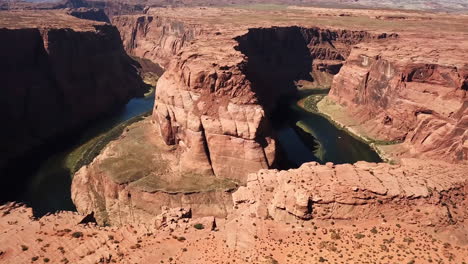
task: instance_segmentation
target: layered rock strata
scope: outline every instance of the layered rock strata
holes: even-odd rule
[[[83,214],[93,214],[98,223],[102,225],[120,225],[130,223],[148,223],[156,221],[156,216],[163,212],[164,207],[188,207],[192,209],[191,214],[195,217],[211,216],[226,217],[232,210],[232,204],[231,193],[237,186],[235,182],[217,178],[212,175],[198,174],[193,171],[182,173],[178,170],[177,160],[179,159],[177,151],[173,148],[165,145],[160,138],[155,137],[150,120],[145,120],[129,126],[119,139],[110,143],[98,157],[89,165],[82,168],[74,175],[71,193],[73,201],[78,211]]]
[[[344,107],[360,125],[360,129],[371,138],[386,141],[403,141],[410,155],[444,159],[450,162],[466,162],[468,158],[468,109],[467,85],[468,81],[468,66],[465,62],[456,60],[438,62],[413,59],[407,60],[399,58],[412,54],[408,48],[390,42],[391,47],[384,48],[363,46],[355,48],[339,73],[334,79],[330,94],[330,98]],[[424,47],[417,53],[430,52],[432,47]],[[390,52],[391,48],[399,50]]]
[[[183,153],[180,163],[182,169],[212,172],[218,177],[235,179],[244,182],[247,174],[262,168],[270,168],[274,166],[276,152],[273,133],[269,125],[269,112],[273,110],[281,97],[295,95],[296,90],[295,82],[304,79],[311,79],[313,61],[318,58],[322,63],[326,60],[332,65],[348,56],[351,45],[362,41],[387,38],[387,34],[377,35],[355,31],[332,31],[318,28],[282,27],[261,29],[251,29],[248,33],[236,38],[238,52],[228,51],[228,56],[216,52],[214,56],[187,51],[175,57],[165,74],[159,81],[153,117],[165,142],[170,145],[177,144]]]
[[[2,129],[0,133],[2,140],[0,144],[0,164],[8,158],[25,153],[28,150],[62,133],[71,131],[125,104],[130,98],[143,94],[146,88],[138,74],[137,65],[125,52],[120,41],[119,33],[115,27],[95,22],[77,19],[60,12],[46,11],[3,13],[4,18],[10,16],[14,20],[4,19],[0,34],[2,45],[0,52],[2,59],[0,63],[2,86],[0,97],[1,123],[7,125],[10,129]],[[41,23],[43,27],[34,25],[38,15],[42,17]],[[8,24],[8,21],[14,21],[18,16],[22,19],[21,23]]]
[[[277,192],[286,196],[285,201],[275,200],[274,205],[264,203],[259,210],[274,209],[271,216],[281,219],[287,215],[308,219],[312,217],[325,218],[332,203],[340,208],[336,218],[374,217],[370,208],[381,206],[396,216],[407,209],[396,205],[408,204],[410,209],[427,204],[427,211],[437,211],[434,222],[442,223],[445,202],[431,202],[445,192],[458,205],[464,201],[455,197],[464,196],[467,167],[462,166],[449,173],[453,165],[403,159],[401,167],[394,167],[387,164],[370,164],[362,163],[332,167],[305,164],[299,171],[280,172],[268,170],[273,185],[265,189],[250,186],[248,174],[274,167],[277,156],[275,137],[269,123],[271,111],[280,100],[296,93],[295,83],[305,79],[318,87],[332,84],[332,93],[328,99],[341,107],[340,112],[359,120],[364,117],[372,124],[383,122],[378,117],[387,111],[403,112],[398,122],[391,117],[384,119],[391,129],[375,129],[375,135],[402,134],[418,130],[409,125],[415,113],[407,110],[414,106],[428,105],[446,114],[448,118],[438,115],[443,125],[451,124],[450,118],[458,118],[463,122],[465,109],[460,101],[466,86],[448,65],[455,65],[457,72],[462,73],[460,53],[454,51],[453,46],[444,47],[441,43],[426,44],[428,39],[402,31],[400,35],[371,31],[367,32],[356,29],[317,28],[309,23],[296,26],[289,20],[281,20],[276,26],[258,21],[252,23],[248,11],[237,11],[230,16],[221,16],[228,12],[220,9],[164,9],[168,14],[161,18],[161,10],[149,10],[145,17],[123,16],[120,28],[127,32],[122,35],[128,51],[135,51],[155,61],[166,61],[166,71],[159,81],[151,124],[147,129],[148,137],[162,139],[162,144],[172,149],[171,177],[176,181],[183,175],[192,174],[191,179],[228,180],[247,185],[254,194],[264,196],[263,191],[272,192],[284,183],[273,183],[283,174],[297,176],[300,182],[286,192]],[[74,180],[78,183],[109,181],[99,178],[99,163],[109,158],[101,156]],[[412,72],[413,64],[430,64],[441,70],[426,81],[416,82],[420,73]],[[443,144],[451,143],[457,149],[465,145],[463,126],[454,130]],[[318,196],[328,196],[326,202],[315,201],[318,215],[311,215],[311,194],[317,191]],[[426,83],[431,97],[418,97],[412,90],[421,88],[410,83]],[[80,199],[78,209],[88,213],[96,209],[91,199]],[[189,43],[184,40],[188,29],[200,27],[200,23],[204,28]],[[331,186],[331,188],[299,190],[300,186],[316,180],[317,186]],[[144,40],[145,45],[131,43],[143,41],[134,37],[132,32],[148,38],[153,31],[158,41]],[[145,188],[151,185],[149,174],[145,173],[142,190],[148,197],[155,194]],[[437,130],[437,124],[429,124],[430,130],[419,127],[425,133],[440,134],[448,129]],[[441,153],[450,153],[442,158],[452,161],[452,152],[447,152],[442,145],[425,146],[435,148]],[[247,20],[234,28],[226,25],[239,20],[239,13]],[[317,180],[324,169],[332,179],[328,182]],[[127,190],[132,183],[115,181],[113,185]],[[362,183],[350,189],[339,187],[361,179]],[[216,14],[219,19],[218,25],[206,14]],[[437,46],[435,59],[427,55]],[[403,72],[400,79],[394,77],[407,66],[409,70]],[[412,144],[415,153],[422,153],[417,144]],[[111,205],[100,211],[118,211]],[[423,106],[416,116],[428,114]],[[357,122],[358,127],[379,127]],[[162,56],[147,55],[158,49]],[[406,186],[415,186],[416,190],[405,190]],[[362,192],[368,184],[372,190]],[[153,21],[163,24],[154,28]],[[426,194],[434,189],[438,190],[433,194]],[[365,116],[365,107],[371,110]],[[386,140],[403,140],[395,137]],[[402,202],[395,203],[398,196]],[[420,57],[411,57],[412,52]],[[117,201],[114,195],[110,200]]]
[[[125,50],[130,54],[139,57],[149,59],[163,67],[167,67],[170,59],[175,55],[185,46],[198,35],[201,34],[202,29],[193,25],[187,24],[179,20],[157,15],[129,15],[127,16],[117,16],[113,18],[113,24],[118,28],[121,33],[122,40]]]
[[[75,8],[77,9],[72,9],[66,12],[72,16],[82,19],[92,20],[97,21],[106,22],[110,22],[109,18],[108,17],[105,13],[103,9],[93,8]]]
[[[463,164],[454,168],[450,163],[435,161],[425,161],[414,159],[403,159],[401,165],[395,165],[360,162],[353,165],[349,164],[337,165],[330,164],[322,165],[313,162],[304,164],[300,168],[286,171],[264,170],[249,175],[246,187],[241,187],[233,195],[234,204],[246,204],[252,211],[260,217],[271,217],[276,220],[283,221],[297,217],[301,219],[375,219],[384,215],[386,219],[397,219],[411,223],[419,222],[422,215],[428,225],[446,225],[464,221],[467,216],[467,211],[463,208],[466,203],[465,195],[468,181],[466,174],[468,167]]]

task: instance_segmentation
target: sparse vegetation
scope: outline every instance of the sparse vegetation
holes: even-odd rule
[[[365,237],[366,236],[360,233],[356,233],[355,235],[354,233],[354,237],[357,239],[361,239]]]
[[[83,233],[81,232],[74,232],[73,234],[72,232],[72,237],[76,238],[80,238],[83,237]]]
[[[198,223],[194,225],[194,228],[200,230],[201,230],[205,228],[203,224]]]

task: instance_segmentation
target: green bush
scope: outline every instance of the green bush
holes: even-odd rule
[[[200,230],[204,229],[204,225],[199,223],[197,224],[196,225],[195,223],[194,228]]]

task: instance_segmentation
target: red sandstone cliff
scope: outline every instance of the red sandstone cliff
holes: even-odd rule
[[[267,116],[277,103],[281,96],[295,95],[296,91],[295,82],[304,79],[312,80],[311,73],[318,75],[312,67],[314,59],[328,60],[330,64],[343,60],[347,57],[352,45],[364,41],[389,37],[385,34],[375,35],[358,31],[333,31],[316,28],[282,27],[250,29],[247,34],[235,38],[238,43],[236,48],[239,52],[227,49],[214,50],[211,54],[200,54],[191,46],[175,57],[159,82],[153,116],[166,143],[177,144],[182,153],[180,163],[182,170],[197,170],[201,172],[212,172],[217,176],[245,181],[247,174],[262,168],[270,168],[274,166],[276,152],[274,140]],[[213,41],[217,35],[207,37]],[[220,41],[228,41],[219,36]]]
[[[1,47],[0,52],[1,85],[0,94],[0,122],[9,128],[0,130],[1,143],[0,161],[23,153],[31,148],[39,145],[59,134],[71,131],[123,105],[131,98],[143,94],[145,87],[138,74],[137,65],[125,52],[120,41],[119,33],[115,27],[73,18],[63,14],[44,12],[44,21],[49,16],[62,25],[43,28],[34,26],[19,28],[9,25],[0,30]],[[21,13],[15,13],[11,16],[21,16]]]
[[[432,105],[446,111],[453,109],[452,118],[462,118],[465,108],[461,108],[459,91],[466,89],[465,81],[459,83],[452,94],[450,78],[456,78],[452,68],[443,66],[439,75],[430,77],[441,85],[430,88],[450,87],[439,97],[404,97],[402,85],[412,85],[405,78],[417,79],[411,71],[412,65],[424,65],[419,60],[408,61],[415,46],[424,47],[425,40],[408,45],[406,55],[400,51],[407,43],[394,35],[349,30],[325,29],[309,26],[293,26],[287,23],[280,27],[262,27],[262,23],[234,28],[223,25],[203,24],[203,32],[193,35],[190,45],[185,41],[186,29],[193,27],[195,18],[182,18],[177,22],[171,18],[160,18],[155,11],[152,16],[126,16],[118,18],[127,50],[156,61],[166,63],[166,73],[159,79],[151,125],[146,133],[151,138],[162,138],[164,147],[172,146],[171,169],[178,172],[168,177],[152,176],[150,172],[131,171],[131,177],[137,175],[137,184],[161,183],[160,179],[176,181],[180,174],[189,174],[193,182],[200,178],[232,179],[249,186],[249,174],[275,166],[276,144],[268,122],[271,111],[282,98],[296,93],[295,82],[304,79],[323,85],[330,85],[331,77],[338,73],[333,84],[332,98],[343,104],[350,102],[344,112],[355,114],[356,118],[366,117],[365,121],[381,123],[379,116],[388,111],[406,111],[406,106],[424,105],[425,100],[442,99]],[[414,198],[413,193],[421,197],[420,203],[425,203],[432,198],[427,187],[443,192],[464,188],[466,166],[459,169],[449,182],[444,178],[434,180],[425,178],[425,168],[429,168],[431,177],[437,177],[436,166],[444,167],[440,174],[451,168],[450,164],[430,165],[431,161],[416,160],[396,170],[387,164],[365,164],[361,172],[361,165],[344,165],[335,170],[330,168],[330,184],[319,180],[317,184],[331,186],[320,190],[321,195],[334,196],[325,204],[345,203],[337,196],[356,204],[355,193],[370,184],[377,188],[364,192],[379,193],[374,197],[378,204],[379,197],[390,203],[398,196],[405,202]],[[114,179],[112,184],[104,184],[126,192],[100,192],[104,187],[90,192],[86,183],[95,182],[94,186],[104,186],[98,182],[107,182],[112,175],[102,175],[99,163],[116,162],[125,155],[125,151],[115,151],[110,158],[102,155],[78,173],[74,180],[74,200],[79,211],[89,213],[97,208],[92,202],[104,198],[107,204],[97,209],[117,216],[127,191],[142,201],[156,197],[161,193],[133,188],[135,184]],[[271,171],[270,180],[285,174],[301,179],[298,186],[310,180],[322,179],[314,174],[327,167],[308,164],[303,170],[283,172]],[[301,211],[308,209],[310,193],[297,192],[299,204],[291,204],[291,209],[279,203],[292,203],[293,187],[284,202],[279,200],[282,192],[278,192],[278,211],[286,209],[288,214],[295,214],[295,206]],[[458,147],[463,129],[455,129],[451,139]],[[403,124],[411,124],[415,111],[402,114]],[[395,132],[411,129],[395,122]],[[363,181],[355,190],[346,182]],[[433,128],[427,130],[420,128],[427,133],[441,134]],[[253,186],[253,192],[263,195],[264,191]],[[365,106],[369,109],[367,117],[360,112]],[[126,137],[121,138],[112,145],[124,143]],[[377,183],[382,179],[389,178],[393,182]],[[371,206],[357,207],[370,211],[375,203]],[[388,124],[393,124],[390,117],[383,120]],[[437,210],[443,210],[441,203],[436,203]],[[419,115],[426,113],[424,108],[420,108]],[[386,136],[387,130],[377,130]],[[365,89],[359,86],[364,79]],[[151,53],[159,49],[161,55]],[[401,61],[397,66],[393,65],[395,61]],[[401,69],[402,75],[395,73]],[[399,83],[400,90],[394,88]]]
[[[468,66],[463,64],[437,63],[428,63],[397,60],[398,54],[405,51],[396,51],[392,53],[378,48],[361,47],[354,49],[338,75],[334,79],[330,97],[351,111],[370,137],[382,140],[400,140],[404,142],[412,155],[421,155],[456,162],[466,162],[468,158],[468,147],[466,143],[468,136],[468,117],[467,113],[468,99],[467,94]]]
[[[117,16],[113,18],[113,23],[120,31],[124,47],[129,54],[139,57],[149,59],[163,67],[167,67],[170,59],[192,40],[201,33],[201,29],[189,24],[184,23],[178,20],[165,17],[148,15],[130,15],[126,16]]]
[[[108,17],[105,13],[103,9],[93,8],[74,8],[76,9],[71,9],[67,11],[67,13],[75,17],[82,19],[92,20],[97,21],[106,22],[110,22],[109,18]]]

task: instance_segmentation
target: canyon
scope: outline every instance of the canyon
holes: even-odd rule
[[[98,70],[109,71],[115,83],[89,87],[112,87],[117,97],[97,96],[93,102],[123,102],[143,91],[136,65],[125,53],[159,64],[166,72],[158,79],[153,114],[126,127],[120,136],[105,146],[99,155],[74,174],[70,194],[78,212],[59,212],[34,220],[29,208],[15,204],[2,205],[0,224],[6,231],[0,238],[0,259],[12,263],[49,258],[54,261],[78,263],[147,263],[155,259],[180,263],[225,263],[236,260],[247,263],[304,263],[332,262],[359,263],[364,259],[369,262],[395,263],[466,262],[468,235],[467,217],[468,165],[468,80],[466,16],[391,10],[346,10],[295,6],[277,10],[223,7],[169,8],[148,8],[141,14],[112,15],[112,25],[73,19],[79,26],[114,42],[113,56],[103,58],[122,65],[123,72],[104,66]],[[284,154],[272,125],[278,106],[306,90],[312,90],[331,89],[316,105],[318,114],[374,148],[385,161],[377,163],[362,161],[351,164],[307,162],[293,168],[285,168],[280,162]],[[62,249],[58,252],[34,242],[37,236]],[[98,30],[103,28],[116,33],[111,36]],[[119,56],[126,62],[115,62]],[[102,109],[96,106],[84,110]]]
[[[125,53],[116,27],[107,24],[74,18],[61,11],[46,11],[39,14],[35,11],[19,11],[8,13],[2,13],[0,34],[3,41],[1,52],[2,85],[1,96],[2,124],[8,124],[9,129],[2,129],[1,135],[5,140],[1,141],[0,167],[5,166],[10,159],[20,156],[59,135],[75,130],[89,122],[107,114],[136,96],[142,96],[148,89],[139,76],[139,65]]]
[[[271,116],[280,99],[296,94],[299,81],[307,87],[331,87],[330,95],[317,104],[322,113],[373,145],[384,158],[400,165],[407,173],[417,173],[417,169],[411,167],[411,157],[418,164],[423,158],[426,163],[420,167],[430,168],[434,158],[448,162],[440,167],[450,167],[449,163],[467,164],[466,132],[466,64],[462,56],[451,55],[449,46],[441,47],[435,43],[423,46],[424,38],[410,29],[405,31],[368,29],[364,31],[353,28],[339,29],[303,25],[292,26],[288,18],[273,27],[266,27],[260,22],[240,19],[235,16],[248,17],[249,11],[222,9],[199,9],[197,18],[194,10],[180,8],[172,12],[165,9],[150,9],[146,15],[128,15],[114,18],[114,22],[121,32],[124,46],[129,53],[160,63],[167,70],[159,80],[152,119],[146,121],[153,124],[155,130],[144,133],[162,138],[163,144],[171,148],[171,155],[158,146],[156,151],[162,158],[152,158],[153,162],[171,164],[169,173],[164,176],[130,171],[126,182],[116,181],[110,185],[104,173],[105,154],[76,174],[71,193],[79,211],[89,213],[95,211],[92,205],[99,201],[99,211],[108,214],[135,214],[133,208],[143,209],[142,215],[146,215],[143,205],[153,199],[141,194],[149,185],[155,198],[166,193],[150,182],[163,181],[174,182],[188,174],[220,180],[230,180],[240,185],[248,183],[248,175],[262,169],[278,168],[276,161],[280,152],[277,148],[276,136],[270,125]],[[453,180],[444,187],[427,186],[429,180],[420,180],[415,176],[401,181],[397,175],[395,181],[402,186],[408,180],[412,186],[426,190],[422,196],[428,198],[426,191],[436,189],[442,192],[465,188],[467,178],[447,177]],[[335,184],[342,185],[351,178],[369,176],[364,182],[374,182],[374,174],[352,173],[352,167],[343,167],[345,172],[336,174]],[[302,195],[299,207],[307,207],[314,199],[310,189]],[[436,62],[432,56],[423,56],[436,46],[438,55],[445,55]],[[215,199],[214,207],[228,208],[222,198]],[[113,150],[109,156],[125,159],[126,155]],[[404,191],[389,197],[414,197]],[[467,48],[462,38],[457,44],[460,52]],[[391,190],[384,184],[379,194],[385,196]],[[195,203],[190,199],[185,202],[175,202],[179,207]],[[239,19],[236,27],[227,27],[231,19]],[[462,166],[456,175],[465,175],[466,167]],[[410,52],[418,55],[415,61],[407,57]],[[217,16],[225,18],[215,24],[212,18]],[[107,184],[88,184],[98,179]],[[201,210],[201,215],[210,215],[209,210]],[[342,189],[335,189],[336,195],[342,195]],[[206,22],[201,31],[196,25]],[[396,176],[389,171],[387,178]],[[191,16],[185,16],[183,12],[191,12]],[[208,198],[212,193],[203,191]],[[299,177],[306,177],[307,173],[301,173]],[[318,196],[326,195],[323,189]],[[152,215],[161,213],[156,209]],[[377,199],[384,203],[387,199]]]

